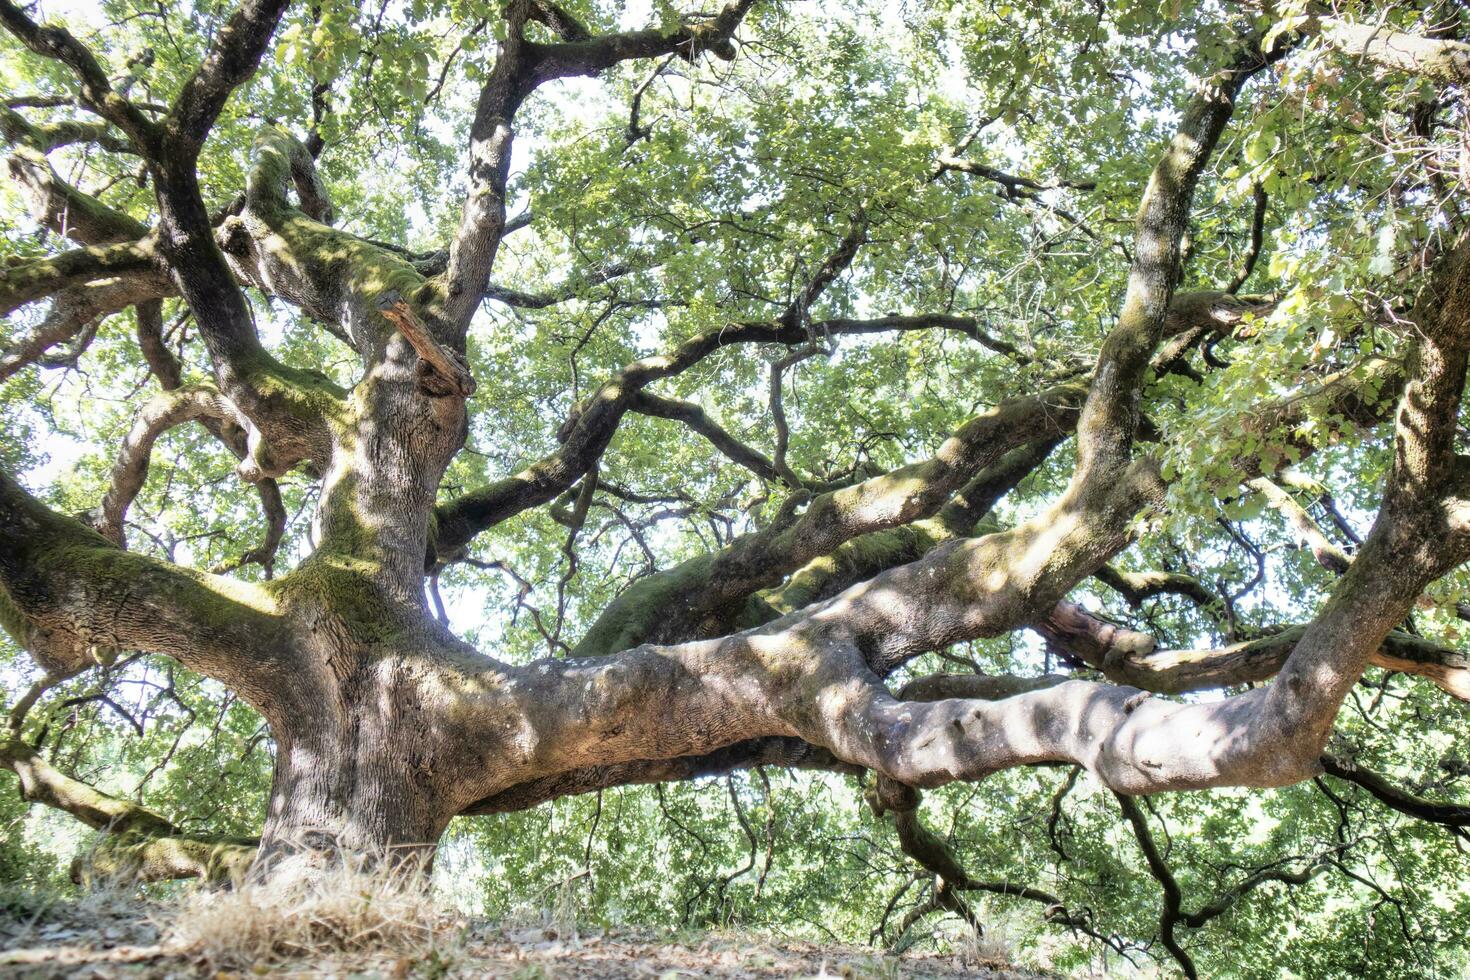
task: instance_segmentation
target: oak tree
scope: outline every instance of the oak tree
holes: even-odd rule
[[[980,3],[822,5],[734,0],[715,10],[536,0],[142,6],[114,0],[49,21],[42,6],[0,0],[8,194],[0,373],[8,420],[0,448],[0,623],[26,657],[0,756],[24,795],[108,833],[91,860],[147,878],[263,873],[292,850],[431,849],[457,816],[519,812],[562,797],[782,767],[855,775],[930,881],[904,927],[986,891],[1041,904],[1052,922],[1117,945],[1085,911],[1035,885],[978,879],[920,819],[919,791],[1025,768],[1032,780],[1085,777],[1106,791],[1164,897],[1158,944],[1194,972],[1182,938],[1263,885],[1302,883],[1343,862],[1346,848],[1252,870],[1191,913],[1140,799],[1178,791],[1347,783],[1394,812],[1460,831],[1470,820],[1441,786],[1409,786],[1362,763],[1352,740],[1386,710],[1408,744],[1438,746],[1470,694],[1457,599],[1470,549],[1470,469],[1460,411],[1470,339],[1470,247],[1463,239],[1470,20],[1457,4]],[[108,714],[145,733],[114,686],[145,664],[168,700],[193,684],[226,729],[260,718],[271,772],[262,823],[246,838],[176,819],[69,773],[57,745]]]

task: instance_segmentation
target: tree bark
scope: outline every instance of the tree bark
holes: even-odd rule
[[[800,485],[773,525],[637,586],[610,607],[572,656],[513,666],[479,653],[449,634],[424,608],[424,571],[461,556],[477,533],[569,490],[593,470],[627,411],[658,411],[711,431],[709,421],[643,391],[732,343],[799,342],[823,322],[835,333],[979,327],[948,315],[809,322],[808,306],[862,246],[859,222],[782,321],[726,324],[627,366],[572,411],[557,449],[525,470],[440,505],[440,481],[467,438],[465,330],[484,297],[501,237],[515,111],[539,84],[648,56],[733,56],[732,36],[752,2],[737,0],[699,24],[595,37],[554,5],[517,0],[470,130],[469,191],[443,274],[428,277],[397,253],[336,229],[306,148],[272,126],[260,131],[243,206],[216,229],[205,210],[194,162],[224,99],[252,72],[285,5],[281,0],[245,0],[163,120],[154,122],[115,91],[85,47],[0,0],[4,24],[34,50],[71,68],[91,108],[125,134],[154,176],[159,226],[119,245],[105,214],[71,227],[104,243],[20,266],[0,288],[4,309],[125,273],[145,277],[165,266],[200,323],[215,384],[180,387],[179,369],[150,344],[167,395],[142,416],[119,456],[95,531],[50,509],[0,474],[0,621],[63,668],[79,670],[96,647],[160,651],[239,692],[266,717],[276,740],[275,772],[258,859],[261,869],[296,849],[418,855],[432,848],[454,815],[526,806],[564,793],[775,762],[878,774],[906,786],[932,786],[1038,762],[1076,762],[1119,793],[1288,784],[1313,776],[1341,701],[1430,582],[1470,555],[1470,465],[1452,445],[1465,371],[1470,298],[1464,246],[1446,256],[1414,318],[1420,334],[1404,369],[1394,462],[1376,524],[1316,619],[1270,656],[1273,685],[1208,704],[1166,702],[1132,686],[1054,679],[938,691],[936,682],[893,695],[884,680],[921,654],[1034,625],[1134,540],[1138,517],[1164,504],[1159,463],[1137,452],[1143,385],[1163,338],[1239,309],[1221,293],[1174,295],[1194,192],[1246,81],[1282,54],[1248,39],[1190,102],[1141,199],[1126,298],[1090,377],[1003,402],[963,424],[931,459],[812,496]],[[241,478],[262,482],[304,463],[321,475],[314,553],[283,578],[252,586],[124,551],[123,517],[145,477],[150,445],[164,428],[196,417],[243,433]],[[334,325],[361,359],[361,378],[350,392],[275,359],[257,337],[240,283],[261,286]],[[1066,490],[1038,516],[1011,529],[970,537],[982,512],[1075,429],[1078,460]],[[1178,668],[1108,636],[1094,656],[1104,675],[1175,690]],[[37,778],[34,762],[13,752],[12,767],[55,804],[100,821],[112,804]],[[1254,649],[1217,656],[1211,683],[1256,679],[1268,655]],[[23,171],[47,206],[68,195],[33,158]],[[523,35],[528,20],[548,26],[561,40],[537,44]],[[744,457],[799,485],[778,451],[775,459]],[[1252,423],[1276,430],[1291,408]],[[127,811],[160,837],[171,827]]]

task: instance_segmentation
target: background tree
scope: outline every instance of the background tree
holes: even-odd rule
[[[1269,954],[1240,964],[1226,950],[1291,923],[1304,936],[1285,961],[1301,972],[1454,973],[1465,954],[1443,943],[1465,911],[1461,739],[1470,684],[1459,643],[1467,509],[1460,406],[1469,336],[1462,209],[1466,25],[1458,5],[859,4],[831,8],[739,1],[708,12],[585,3],[244,4],[42,11],[1,0],[8,175],[0,495],[0,621],[14,641],[9,732],[0,755],[23,794],[106,833],[84,873],[224,877],[296,849],[429,847],[449,832],[469,852],[558,881],[592,867],[589,902],[688,921],[777,916],[907,945],[941,912],[967,922],[1025,907],[1026,936],[1064,965],[1095,954],[1170,958],[1185,972],[1276,975]],[[45,872],[19,835],[6,866]],[[627,859],[652,842],[674,876]]]

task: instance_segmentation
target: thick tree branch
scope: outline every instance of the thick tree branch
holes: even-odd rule
[[[137,833],[154,836],[178,834],[178,829],[164,817],[134,802],[110,796],[65,775],[47,763],[37,751],[16,738],[7,737],[0,741],[0,763],[19,777],[22,797],[29,802],[37,802],[67,813],[92,828],[118,834]]]
[[[1066,658],[1102,672],[1111,681],[1162,694],[1175,694],[1262,682],[1276,675],[1308,629],[1306,625],[1282,627],[1260,637],[1222,647],[1196,650],[1156,649],[1156,638],[1103,621],[1074,603],[1062,602],[1034,626],[1054,650]],[[1424,677],[1458,700],[1470,700],[1470,656],[1400,630],[1391,630],[1369,655],[1369,665]]]
[[[1470,827],[1470,805],[1439,803],[1422,798],[1397,786],[1381,775],[1359,765],[1354,760],[1341,757],[1329,752],[1322,756],[1323,769],[1328,775],[1358,785],[1376,799],[1391,809],[1419,819],[1456,828]]]
[[[118,137],[106,122],[79,120],[65,120],[53,122],[32,123],[10,106],[0,106],[0,132],[9,142],[23,142],[44,153],[79,143],[93,144],[109,152],[123,154],[136,154],[136,149],[126,139]]]
[[[1305,34],[1318,36],[1327,45],[1349,57],[1364,60],[1388,70],[1406,73],[1444,84],[1464,85],[1470,82],[1470,45],[1455,40],[1429,38],[1398,31],[1385,26],[1358,23],[1321,12],[1312,12],[1305,18],[1292,20],[1293,28]]]
[[[1300,546],[1310,551],[1317,563],[1330,572],[1341,574],[1351,562],[1350,556],[1327,538],[1321,529],[1302,506],[1280,486],[1265,477],[1258,477],[1246,482],[1250,488],[1263,494],[1271,507],[1281,513],[1291,526]]]
[[[630,403],[630,409],[640,414],[679,422],[706,439],[721,453],[733,462],[749,470],[762,479],[774,483],[786,482],[770,459],[758,451],[737,439],[712,419],[696,404],[660,396],[641,390]],[[792,490],[801,487],[799,482]]]
[[[163,331],[163,304],[157,300],[149,300],[137,304],[135,308],[137,342],[141,353],[151,372],[163,390],[168,391],[182,386],[183,367],[179,358],[166,344]]]
[[[68,288],[114,277],[155,271],[158,259],[155,244],[151,239],[112,245],[79,248],[50,257],[28,260],[6,268],[4,277],[0,281],[0,315],[8,314],[26,304],[55,294]]]
[[[651,30],[592,37],[555,3],[519,1],[508,6],[506,33],[493,68],[481,91],[469,134],[469,192],[464,203],[458,228],[450,245],[447,270],[435,285],[443,299],[436,319],[443,321],[446,343],[460,348],[470,320],[486,295],[500,241],[506,233],[506,190],[514,135],[513,120],[522,102],[540,85],[553,79],[578,75],[594,75],[624,60],[660,57],[674,52],[692,61],[705,49],[729,60],[735,53],[730,39],[755,0],[735,0],[713,18],[666,33]],[[527,20],[540,20],[565,39],[551,44],[533,43],[523,36]]]
[[[290,0],[243,0],[214,36],[209,51],[198,68],[185,83],[163,123],[172,154],[177,154],[181,161],[191,161],[196,157],[216,119],[232,93],[253,75]]]
[[[93,520],[93,525],[101,535],[120,546],[124,544],[124,524],[128,508],[142,488],[147,476],[153,443],[167,430],[196,419],[207,418],[218,424],[239,425],[246,422],[212,385],[201,385],[159,393],[143,407],[119,450],[110,478],[110,485]]]
[[[785,575],[832,552],[854,537],[907,524],[934,515],[967,480],[1017,447],[1038,438],[1055,439],[1066,435],[1075,421],[1081,385],[1061,385],[1035,396],[1010,400],[966,422],[944,444],[934,457],[811,499],[800,517],[776,521],[762,530],[741,537],[720,551],[695,557],[666,572],[639,580],[605,609],[574,650],[578,656],[605,655],[641,642],[669,642],[690,637],[715,635],[741,601],[758,590],[776,585]]]
[[[168,654],[193,669],[227,683],[270,717],[281,706],[281,677],[290,676],[293,652],[271,594],[256,586],[203,574],[122,550],[79,522],[54,513],[28,494],[7,475],[0,473],[0,586],[20,623],[5,622],[7,629],[22,625],[74,641],[77,659],[84,663],[88,647],[129,648]]]
[[[112,88],[106,72],[93,54],[62,27],[51,25],[38,25],[10,0],[0,0],[0,23],[30,49],[41,56],[56,60],[67,66],[78,79],[83,104],[124,131],[138,148],[146,153],[155,151],[161,135],[160,127],[146,116],[142,110]]]
[[[84,245],[103,245],[133,241],[144,237],[149,231],[144,224],[84,193],[60,178],[42,151],[32,146],[21,145],[13,148],[6,160],[8,175],[22,190],[29,203],[34,221],[52,231]]]
[[[749,628],[834,595],[885,570],[916,560],[936,545],[951,538],[970,535],[998,501],[1045,461],[1059,442],[1044,439],[1011,451],[979,472],[932,517],[904,526],[871,532],[849,540],[829,554],[814,559],[791,574],[788,580],[779,586],[756,594],[743,608],[738,626]]]
[[[799,344],[808,338],[804,329],[776,321],[747,321],[705,331],[679,345],[670,354],[647,357],[630,364],[572,410],[560,433],[561,447],[521,472],[464,495],[437,509],[439,556],[450,559],[477,534],[525,510],[549,501],[573,485],[602,454],[637,393],[656,381],[683,372],[716,351],[735,344]],[[874,320],[833,320],[814,323],[814,329],[835,335],[944,328],[947,324],[930,316],[918,317],[887,317]]]
[[[725,61],[735,58],[734,35],[745,16],[755,4],[755,0],[734,0],[725,5],[716,16],[669,32],[653,29],[592,37],[588,36],[536,46],[539,58],[535,73],[538,84],[550,79],[578,75],[596,75],[622,61],[653,58],[676,54],[691,63],[706,51]]]
[[[433,397],[454,396],[464,400],[474,393],[475,383],[466,366],[453,354],[438,343],[407,302],[395,291],[391,291],[379,299],[379,310],[399,331],[419,355],[421,368],[417,372],[420,387]]]
[[[1203,609],[1218,604],[1219,598],[1194,576],[1178,573],[1153,570],[1137,572],[1118,569],[1112,565],[1105,565],[1095,574],[1097,579],[1119,593],[1130,606],[1137,607],[1148,599],[1167,594],[1182,595]]]
[[[105,794],[56,770],[34,749],[15,738],[0,738],[0,764],[18,776],[23,800],[55,808],[109,835],[73,863],[73,880],[101,878],[126,881],[149,881],[195,877],[214,882],[241,880],[255,854],[254,842],[190,837],[165,817],[134,802]]]
[[[100,321],[133,305],[150,303],[172,291],[172,284],[165,274],[151,267],[112,278],[102,279],[69,287],[56,294],[49,308],[35,327],[17,339],[0,354],[0,382],[30,364],[43,362],[51,348],[80,336],[87,337]]]
[[[1231,64],[1205,81],[1201,92],[1186,109],[1177,133],[1153,173],[1141,203],[1136,221],[1133,263],[1118,325],[1109,333],[1099,357],[1089,396],[1078,431],[1078,481],[1087,481],[1096,472],[1115,472],[1126,463],[1138,419],[1138,402],[1143,378],[1163,332],[1179,269],[1181,243],[1190,218],[1194,190],[1235,107],[1235,101],[1246,80],[1286,52],[1284,43],[1269,53],[1260,51],[1255,40],[1248,40],[1237,53]]]
[[[861,769],[842,762],[824,750],[795,738],[761,738],[734,744],[704,755],[586,767],[516,785],[489,797],[473,802],[460,812],[465,816],[520,811],[563,796],[578,795],[618,786],[673,782],[724,775],[761,766],[770,766],[858,775]]]
[[[876,529],[863,514],[881,513],[886,487],[903,489],[888,502],[916,504],[899,525],[931,516],[940,501],[970,470],[955,471],[938,464],[936,458],[813,500],[800,520],[790,527],[778,526],[744,537],[719,553],[699,557],[639,581],[606,608],[576,649],[580,655],[600,655],[641,642],[669,642],[719,634],[734,625],[750,626],[770,618],[772,607],[757,599],[743,609],[736,602],[773,583],[773,579],[810,561],[812,571],[793,578],[790,600],[769,595],[785,612],[858,581],[844,574],[832,579],[828,562],[835,561],[844,572],[864,569],[867,577],[915,558],[946,537],[969,533],[980,514],[966,514],[962,498],[939,515],[940,524],[890,536],[863,538],[841,552],[813,556],[803,541],[817,541],[820,528],[848,527],[859,535]],[[1221,292],[1181,293],[1170,305],[1163,329],[1169,335],[1238,322],[1239,303]],[[1067,398],[1057,398],[1055,405],[1037,415],[1011,415],[1016,430],[1009,437],[994,429],[1000,438],[1034,438],[1037,433],[1064,436],[1074,421]],[[974,419],[946,445],[959,446],[980,433]],[[1304,411],[1323,400],[1314,396],[1293,405],[1292,412]],[[811,591],[818,582],[841,582],[836,589]],[[977,476],[978,499],[985,499],[985,475]],[[839,530],[831,541],[846,541],[847,533]],[[1053,391],[1058,396],[1073,388],[1063,385]],[[1032,452],[1050,451],[1033,442]],[[863,323],[890,323],[893,317]],[[1008,404],[1013,409],[1025,403],[1020,400]]]

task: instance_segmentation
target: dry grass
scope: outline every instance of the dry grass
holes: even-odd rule
[[[607,980],[626,977],[845,978],[852,980],[981,977],[1010,980],[1032,977],[971,956],[916,952],[896,959],[867,948],[810,942],[746,932],[673,934],[665,930],[590,928],[576,921],[575,881],[565,882],[557,895],[539,895],[539,910],[499,923],[469,921],[444,907],[429,891],[428,876],[401,861],[384,860],[325,863],[299,857],[282,863],[268,881],[219,890],[193,889],[175,897],[146,900],[121,892],[96,892],[78,901],[37,906],[18,902],[0,913],[0,976],[44,980],[177,980],[181,978],[266,975],[282,978],[373,977],[430,980],[505,978],[524,980]]]
[[[359,953],[390,951],[397,955],[420,956],[449,945],[462,921],[436,904],[428,889],[427,876],[409,860],[339,860],[326,863],[307,854],[286,859],[268,880],[227,890],[193,892],[168,911],[162,925],[165,946],[201,957],[217,968],[246,967],[330,952]]]

